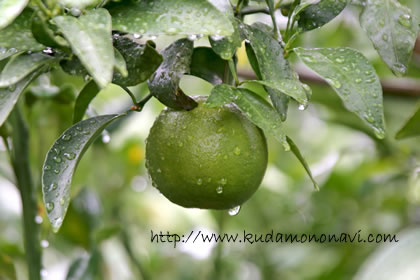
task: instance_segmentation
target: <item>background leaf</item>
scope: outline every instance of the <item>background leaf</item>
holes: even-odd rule
[[[419,104],[414,114],[408,119],[404,125],[397,133],[395,137],[397,139],[403,139],[411,137],[419,136],[420,134],[420,104]]]
[[[6,59],[7,58],[17,53],[18,51],[17,49],[13,48],[9,49],[1,47],[0,48],[0,60]]]
[[[50,56],[39,53],[34,53],[32,54],[23,54],[17,55],[11,58],[8,62],[3,70],[0,75],[0,88],[8,87],[18,82],[34,71],[46,64],[50,64],[57,60]]]
[[[226,68],[227,62],[220,58],[211,48],[205,47],[199,47],[194,49],[190,69],[190,74],[201,78],[215,85],[223,83],[223,79],[226,71],[230,71]]]
[[[234,30],[231,23],[227,17],[206,0],[174,0],[170,1],[160,0],[143,0],[136,3],[132,3],[122,2],[119,4],[110,5],[109,10],[113,19],[113,29],[141,35],[173,35],[177,34],[188,35],[213,35],[228,36],[232,34]]]
[[[112,44],[111,27],[111,18],[106,9],[94,9],[77,18],[70,16],[58,16],[53,19],[59,29],[70,44],[72,49],[86,69],[91,75],[100,87],[106,87],[111,82],[113,74],[114,58],[114,50]]]
[[[280,117],[274,109],[262,98],[253,92],[249,90],[241,88],[237,89],[222,83],[213,88],[211,94],[206,102],[207,106],[216,107],[233,102],[237,105],[240,109],[253,123],[259,127],[266,133],[271,135],[284,145],[285,150],[290,150],[290,146],[287,142],[285,134],[282,127],[282,123]]]
[[[49,151],[44,162],[42,178],[43,192],[43,196],[49,219],[53,227],[54,231],[58,231],[62,223],[70,201],[70,189],[72,178],[78,163],[86,150],[96,138],[105,128],[111,122],[125,115],[105,115],[91,118],[80,122],[67,129],[55,142]]]
[[[32,34],[31,29],[31,19],[34,12],[29,9],[25,9],[14,21],[5,28],[1,29],[0,34],[0,47],[2,47],[10,49],[14,48],[20,51],[39,51],[45,48],[44,46],[36,41]]]
[[[5,27],[13,21],[23,10],[26,6],[28,2],[28,0],[0,0],[0,29],[4,28]]]
[[[121,54],[126,62],[128,74],[128,76],[124,77],[119,73],[114,73],[113,83],[124,86],[134,86],[147,80],[156,70],[162,62],[162,57],[150,43],[142,44],[137,42],[136,39],[130,38],[126,36],[122,36],[118,34],[114,34],[114,46]]]
[[[127,66],[126,62],[124,58],[119,51],[115,48],[114,49],[114,55],[115,59],[114,64],[114,69],[124,78],[126,78],[128,75]],[[114,72],[114,77],[116,73],[117,72]]]
[[[82,120],[90,103],[96,96],[99,93],[100,89],[95,82],[93,80],[86,84],[79,94],[76,100],[73,117],[73,124],[74,124]]]
[[[360,18],[361,25],[366,32],[381,57],[395,75],[400,76],[406,74],[411,55],[419,32],[419,27],[412,14],[410,9],[402,5],[397,0],[367,0]]]
[[[193,50],[193,43],[187,39],[181,39],[168,46],[162,53],[164,59],[163,62],[152,77],[148,82],[150,93],[160,101],[167,106],[176,109],[181,109],[190,110],[197,106],[197,104],[194,100],[182,93],[178,87],[182,76],[190,71],[190,66]]]
[[[348,4],[348,0],[321,0],[320,2],[309,6],[302,10],[299,15],[298,26],[305,31],[307,31],[318,28],[324,25],[329,22],[341,13]]]
[[[95,249],[91,255],[85,255],[81,257],[76,259],[71,265],[67,274],[66,280],[89,280],[102,279],[101,265],[102,263],[102,257],[99,251]]]
[[[38,76],[44,71],[44,69],[40,69],[32,73],[22,80],[16,84],[8,88],[0,88],[0,126],[2,125],[9,115],[15,105],[21,94],[28,85]]]
[[[326,80],[340,97],[348,110],[357,114],[375,133],[378,138],[385,138],[385,123],[384,119],[382,90],[380,82],[374,68],[362,54],[349,48],[310,49],[297,48],[293,50],[303,62],[310,68]]]

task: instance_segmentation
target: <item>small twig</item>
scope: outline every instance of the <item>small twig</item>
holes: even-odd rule
[[[255,7],[247,7],[249,8],[244,8],[240,13],[240,15],[244,16],[258,13],[262,13],[267,14],[269,15],[270,13],[269,9],[265,8]]]
[[[270,14],[272,21],[274,32],[274,38],[281,41],[281,35],[277,25],[277,23],[275,15],[275,11],[274,7],[270,1],[271,0],[266,0],[266,2],[269,8]]]
[[[125,86],[121,86],[122,90],[123,88],[124,90],[130,97],[131,98],[134,105],[135,106],[137,105],[137,101],[134,95],[129,88]]]
[[[235,86],[238,86],[239,85],[239,81],[236,68],[235,64],[232,58],[228,61],[229,65],[230,71],[231,72],[235,82]]]

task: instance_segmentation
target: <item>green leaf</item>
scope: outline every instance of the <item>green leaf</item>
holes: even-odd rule
[[[190,68],[190,74],[201,78],[215,85],[223,83],[223,79],[225,74],[227,62],[220,58],[211,48],[205,47],[199,47],[195,48],[192,56],[192,60]]]
[[[114,51],[112,43],[111,27],[111,17],[106,9],[94,9],[77,18],[70,16],[59,16],[52,19],[69,43],[72,49],[86,69],[94,79],[100,87],[104,88],[112,81],[114,61]]]
[[[18,50],[14,48],[9,49],[1,47],[0,48],[0,61],[9,57],[17,53],[18,51]],[[1,67],[0,69],[1,71]]]
[[[32,54],[23,54],[17,55],[11,58],[8,62],[3,70],[0,75],[0,88],[8,87],[18,82],[23,79],[30,74],[41,67],[46,64],[51,64],[57,61],[56,59],[50,56],[39,53],[34,53]]]
[[[126,62],[124,58],[120,52],[115,48],[114,49],[114,58],[115,56],[114,69],[124,78],[126,78],[128,75],[127,67]],[[114,77],[116,73],[114,71]]]
[[[93,253],[89,256],[90,255],[83,255],[82,257],[78,258],[72,263],[66,276],[66,280],[90,280],[103,279],[101,275],[102,275],[101,268],[102,261],[102,257],[99,251],[95,249]]]
[[[413,115],[409,118],[403,126],[397,133],[395,137],[398,140],[407,138],[412,137],[419,136],[420,134],[420,103],[419,103],[416,110]]]
[[[226,16],[206,0],[143,0],[136,3],[123,2],[112,5],[109,9],[113,19],[113,29],[140,35],[173,35],[177,34],[188,35],[211,35],[230,36],[234,31],[231,23]]]
[[[0,30],[8,25],[21,13],[28,3],[28,0],[0,0]]]
[[[322,0],[317,3],[306,7],[301,11],[299,15],[298,26],[304,30],[302,31],[307,31],[315,29],[320,27],[324,25],[329,22],[340,14],[348,4],[349,0]]]
[[[44,68],[42,68],[30,74],[25,78],[16,84],[8,88],[0,88],[0,127],[4,123],[7,118],[14,107],[21,94],[30,83],[44,71]]]
[[[0,280],[15,280],[17,279],[15,267],[13,263],[11,258],[5,255],[0,254]]]
[[[317,183],[313,177],[312,173],[305,159],[301,153],[299,149],[296,145],[292,139],[287,136],[287,141],[290,146],[290,148],[292,152],[300,162],[304,168],[311,180],[316,190],[319,190],[319,187]]]
[[[281,96],[284,94],[293,98],[306,107],[308,100],[307,93],[308,87],[300,82],[296,73],[291,67],[289,61],[283,57],[284,51],[280,43],[269,34],[265,32],[268,26],[261,24],[257,24],[253,26],[241,25],[243,32],[249,42],[249,46],[253,50],[248,49],[247,53],[254,69],[257,68],[256,73],[261,76],[261,79],[274,86],[267,90],[273,104],[282,117],[282,120],[285,120],[287,112],[287,98]],[[284,86],[291,84],[295,85],[292,87]]]
[[[192,99],[183,93],[179,88],[179,83],[182,76],[190,71],[190,67],[193,50],[193,43],[187,39],[181,39],[168,46],[163,52],[163,62],[152,77],[148,82],[150,93],[169,108],[190,110],[196,107],[197,103]]]
[[[83,9],[87,7],[93,7],[97,4],[98,4],[103,0],[58,0],[59,4],[60,4],[65,7],[70,8]]]
[[[96,243],[99,244],[104,241],[120,233],[121,231],[121,226],[119,225],[113,225],[115,226],[111,226],[99,229],[96,233],[94,238]]]
[[[366,32],[373,44],[383,60],[393,72],[395,75],[400,76],[406,74],[411,55],[419,32],[419,26],[412,14],[410,9],[402,5],[397,0],[368,0],[361,14],[360,19],[361,25]]]
[[[260,96],[249,90],[241,88],[235,88],[224,84],[215,86],[206,102],[207,106],[212,107],[216,107],[233,102],[237,105],[242,112],[256,125],[262,129],[266,133],[271,135],[281,143],[286,150],[290,150],[290,147],[286,139],[286,136],[282,127],[282,122],[278,113],[262,98]]]
[[[38,15],[32,16],[32,21],[31,26],[32,34],[37,41],[42,44],[49,47],[59,48],[64,47],[68,48],[68,43],[64,38],[60,36],[56,36],[52,28],[52,24],[51,24],[42,18]]]
[[[72,179],[78,163],[86,150],[101,132],[113,121],[126,115],[124,114],[120,115],[106,115],[94,117],[80,122],[67,129],[55,142],[47,154],[43,167],[42,180],[44,202],[46,207],[49,219],[56,233],[62,224],[64,218],[70,201],[70,188]]]
[[[327,81],[339,96],[348,110],[357,114],[375,133],[377,137],[381,139],[385,137],[385,123],[384,119],[382,90],[380,82],[374,68],[362,54],[355,50],[347,48],[312,49],[296,48],[294,50],[298,57],[310,68]]]
[[[1,30],[0,35],[0,47],[11,49],[16,49],[20,51],[39,51],[45,48],[44,46],[36,41],[32,34],[31,29],[31,22],[32,16],[34,12],[29,9],[25,9],[14,21],[5,28]]]
[[[90,103],[96,96],[100,91],[100,89],[95,82],[95,81],[92,80],[84,86],[84,87],[81,91],[76,100],[73,116],[73,124],[80,122],[83,118]]]
[[[128,76],[125,77],[119,73],[114,73],[113,83],[123,86],[134,86],[147,80],[156,70],[162,62],[162,57],[150,43],[142,44],[138,43],[135,39],[115,34],[114,37],[114,46],[121,54],[126,62]]]

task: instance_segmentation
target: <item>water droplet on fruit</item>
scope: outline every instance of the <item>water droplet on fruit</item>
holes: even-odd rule
[[[238,214],[241,208],[241,206],[237,205],[239,206],[236,206],[228,210],[228,214],[231,216],[234,216]]]
[[[220,184],[216,189],[216,193],[218,194],[222,194],[223,192],[223,188]]]
[[[304,111],[305,110],[307,106],[306,106],[303,104],[299,104],[298,108],[300,111]]]
[[[227,179],[223,178],[222,178],[220,182],[222,185],[226,185],[227,183]]]
[[[199,185],[202,185],[203,181],[200,177],[197,181],[198,186]]]
[[[233,151],[235,155],[238,155],[238,157],[241,153],[241,151],[239,147],[237,147],[239,146],[235,147],[234,151]]]

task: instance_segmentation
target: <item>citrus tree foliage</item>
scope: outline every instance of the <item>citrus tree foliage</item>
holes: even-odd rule
[[[256,125],[279,142],[284,148],[295,154],[317,187],[302,153],[283,128],[290,104],[296,101],[300,110],[304,110],[311,102],[311,89],[299,79],[291,58],[297,58],[328,83],[340,99],[345,108],[359,118],[359,122],[367,127],[367,132],[382,140],[386,134],[381,84],[376,71],[362,52],[344,46],[337,48],[296,47],[296,40],[302,34],[325,26],[352,4],[355,11],[360,13],[360,23],[377,52],[396,76],[405,75],[420,27],[414,14],[397,0],[374,0],[352,1],[342,0],[248,1],[210,0],[182,0],[56,1],[0,0],[0,125],[6,126],[8,117],[25,91],[32,83],[54,71],[63,71],[70,75],[82,76],[86,83],[76,99],[74,110],[74,125],[59,136],[46,156],[42,176],[44,204],[55,231],[60,228],[69,206],[71,182],[79,160],[95,139],[110,124],[125,117],[128,112],[140,111],[149,98],[154,97],[167,106],[179,110],[192,110],[197,104],[180,89],[179,84],[183,74],[193,75],[209,81],[214,87],[208,100],[208,106],[216,106],[227,103],[234,103]],[[100,92],[112,83],[126,90],[133,100],[133,106],[123,113],[85,118],[89,104]],[[239,81],[236,69],[236,51],[245,43],[246,53],[257,78]],[[419,116],[418,110],[398,133],[398,138],[420,135],[420,127],[415,124]],[[244,20],[253,8],[269,14],[273,22],[271,26],[257,22],[250,25]],[[150,96],[138,103],[128,88],[145,82],[150,90]],[[174,36],[172,42],[163,49],[156,49],[155,39],[161,35]],[[275,13],[278,8],[288,18],[286,29],[278,27]],[[262,85],[268,96],[261,96],[252,91],[251,83]],[[195,45],[196,39],[208,39],[206,47]]]

